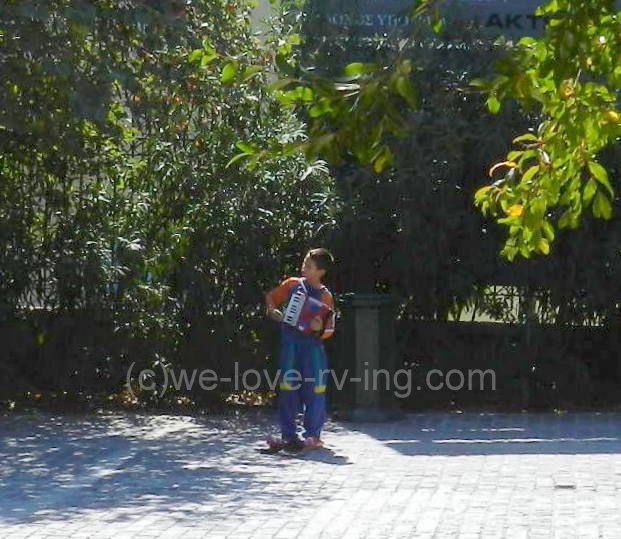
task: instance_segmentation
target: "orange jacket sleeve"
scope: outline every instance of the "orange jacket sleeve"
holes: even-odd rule
[[[265,294],[265,302],[268,309],[273,309],[278,307],[287,300],[289,290],[300,281],[299,279],[294,277],[289,277],[283,281],[276,287]]]
[[[335,310],[333,298],[331,293],[326,289],[322,292],[322,302],[328,305],[333,310],[326,322],[323,332],[319,338],[324,339],[324,340],[333,336],[335,329]]]

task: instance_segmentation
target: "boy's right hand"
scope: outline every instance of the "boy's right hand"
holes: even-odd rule
[[[311,330],[317,332],[321,332],[323,329],[323,321],[321,317],[317,316],[311,320],[310,325]]]
[[[272,309],[268,308],[267,311],[267,316],[273,320],[280,322],[283,320],[283,314],[280,310],[276,309]]]

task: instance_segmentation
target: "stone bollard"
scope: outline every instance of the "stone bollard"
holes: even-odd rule
[[[332,378],[329,382],[328,398],[330,407],[338,418],[355,421],[379,421],[393,419],[400,416],[400,409],[394,395],[393,379],[396,368],[395,317],[396,296],[390,294],[374,293],[347,293],[336,296],[337,307],[340,313],[332,349],[328,351],[331,362]]]

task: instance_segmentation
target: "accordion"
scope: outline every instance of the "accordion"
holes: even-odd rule
[[[301,290],[298,290],[293,293],[287,306],[283,314],[283,323],[291,326],[304,333],[309,334],[313,333],[310,324],[311,320],[316,317],[320,317],[323,321],[324,325],[328,317],[333,311],[328,305],[314,298],[309,296]]]

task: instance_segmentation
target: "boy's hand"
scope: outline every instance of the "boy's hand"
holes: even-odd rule
[[[279,322],[283,320],[283,314],[280,310],[276,309],[272,309],[268,308],[267,311],[267,316],[273,320],[277,321]]]
[[[312,331],[316,331],[317,332],[321,331],[323,328],[323,320],[318,316],[312,319],[310,323],[310,327]]]

